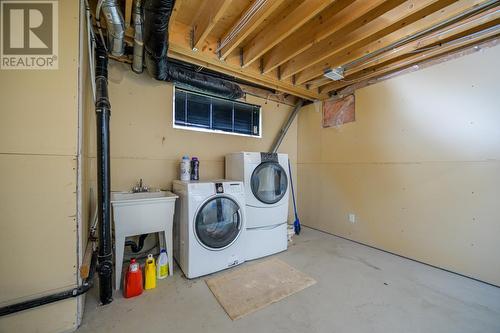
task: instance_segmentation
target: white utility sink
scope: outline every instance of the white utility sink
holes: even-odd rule
[[[126,237],[144,234],[154,233],[159,232],[160,246],[167,250],[169,262],[169,274],[173,275],[173,252],[172,231],[175,200],[179,197],[170,191],[157,191],[155,192],[111,192],[111,201],[113,212],[115,243],[115,288],[119,290],[121,280],[123,260],[123,256]]]
[[[171,192],[167,191],[156,191],[152,192],[140,192],[136,193],[130,192],[112,192],[111,197],[111,201],[112,203],[124,201],[128,201],[133,200],[133,201],[140,200],[146,200],[158,198],[173,198],[175,202],[176,195]]]

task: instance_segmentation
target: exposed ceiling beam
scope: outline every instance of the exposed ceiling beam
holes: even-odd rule
[[[307,49],[306,51],[299,54],[281,66],[282,77],[286,78],[298,73],[308,67],[322,61],[323,59],[337,50],[338,46],[342,41],[345,44],[355,42],[345,36],[360,29],[368,30],[368,27],[372,27],[378,23],[380,27],[387,25],[387,19],[381,19],[390,13],[395,11],[399,11],[403,12],[412,10],[414,0],[389,0],[381,2],[378,6],[370,8],[368,12],[361,16],[357,16],[353,13],[351,13],[354,19],[352,23],[346,24],[343,28]],[[419,0],[422,1],[432,1],[430,0]],[[411,2],[411,8],[409,3],[407,2]]]
[[[337,81],[323,87],[322,92],[329,92],[338,90],[350,85],[354,82],[352,81],[358,82],[383,76],[392,73],[400,71],[418,64],[443,55],[452,52],[475,45],[475,44],[500,37],[500,29],[489,28],[488,30],[472,35],[460,38],[442,45],[438,45],[434,48],[416,54],[410,55],[394,62],[392,61],[366,69],[351,77],[346,79],[346,81]]]
[[[417,33],[435,25],[443,21],[456,16],[485,1],[484,0],[436,1],[422,0],[418,2],[423,5],[423,8],[419,7],[418,10],[409,15],[404,15],[404,17],[378,31],[358,31],[354,33],[362,36],[355,43],[351,44],[347,47],[341,48],[336,52],[332,54],[321,62],[314,65],[301,72],[297,76],[297,81],[303,83],[323,74],[325,68],[334,68],[341,66],[357,59],[367,54],[392,44],[406,37]],[[366,45],[371,45],[373,49],[366,48]],[[448,2],[454,2],[444,7]]]
[[[494,8],[484,13],[478,14],[462,22],[459,22],[431,34],[415,41],[378,55],[372,59],[350,68],[344,72],[348,76],[361,71],[365,69],[400,57],[406,54],[410,54],[422,49],[435,46],[453,39],[464,37],[468,35],[472,35],[480,31],[485,30],[500,24],[500,8]]]
[[[232,51],[234,51],[248,35],[252,32],[277,8],[285,1],[283,0],[256,0],[243,14],[237,22],[236,25],[230,28],[222,39],[222,42],[228,40],[227,44],[220,50],[221,59],[226,59]],[[244,17],[246,17],[258,1],[263,3],[258,9],[256,13],[250,16],[249,20],[238,29],[238,24]]]
[[[348,30],[355,29],[370,20],[369,13],[386,0],[363,0],[359,1],[351,0],[338,0],[297,31],[288,37],[263,56],[263,71],[267,73],[331,35],[341,30]]]
[[[344,75],[349,76],[366,68],[374,66],[402,56],[403,55],[444,41],[450,38],[461,37],[465,35],[474,33],[497,24],[500,17],[500,8],[493,8],[485,12],[480,13],[471,17],[424,36],[414,41],[388,50],[382,53],[367,59],[355,65],[345,69]],[[352,53],[351,56],[355,56],[370,54],[374,51],[386,47],[384,40],[391,37],[390,35],[380,40],[374,42]],[[331,83],[331,80],[323,77],[319,77],[308,83],[312,89]],[[405,35],[397,31],[398,36]],[[404,29],[411,30],[411,25]]]
[[[195,19],[192,24],[192,30],[193,28],[192,36],[193,50],[198,50],[202,45],[206,38],[212,30],[216,24],[221,18],[230,4],[232,0],[212,0],[208,1],[204,1]]]
[[[170,16],[169,23],[169,31],[171,30],[177,18],[179,12],[182,5],[185,0],[175,0],[174,7]]]
[[[125,29],[127,29],[129,28],[131,24],[132,10],[133,4],[133,0],[126,0],[125,3],[124,19],[125,21]]]
[[[364,80],[357,82],[341,89],[335,90],[335,94],[339,96],[344,96],[348,94],[352,94],[355,90],[402,75],[403,75],[417,71],[445,62],[482,51],[484,49],[494,47],[500,45],[500,36],[495,36],[497,37],[488,38],[452,51],[434,57],[417,63],[412,66],[393,71],[384,75],[377,76],[377,77]]]
[[[308,21],[336,0],[303,0],[293,11],[280,21],[271,25],[257,34],[243,49],[243,67],[246,67],[253,62],[262,56],[262,55],[305,24]]]
[[[326,97],[326,95],[322,96],[316,91],[312,91],[300,86],[293,85],[290,80],[279,80],[276,73],[262,74],[257,64],[244,69],[240,67],[239,57],[233,55],[229,57],[224,61],[219,60],[212,51],[218,46],[213,36],[209,36],[206,40],[207,46],[201,49],[197,52],[192,51],[189,40],[185,37],[189,35],[190,27],[180,22],[176,22],[174,29],[172,29],[170,35],[169,56],[173,58],[185,61],[245,80],[259,84],[276,90],[281,91],[310,100],[313,99],[321,99]]]

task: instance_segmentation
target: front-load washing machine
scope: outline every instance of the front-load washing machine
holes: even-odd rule
[[[246,211],[246,229],[247,233],[245,238],[247,242],[246,251],[247,260],[258,258],[286,250],[287,246],[287,229],[289,192],[288,154],[250,152],[239,152],[226,155],[225,164],[226,168],[226,178],[243,181],[245,189]]]
[[[238,181],[218,180],[214,181],[181,181],[175,180],[173,184],[173,192],[180,196],[176,203],[176,208],[174,218],[174,257],[187,278],[194,278],[225,269],[239,264],[245,261],[244,251],[246,227],[245,220],[245,196],[243,183]]]

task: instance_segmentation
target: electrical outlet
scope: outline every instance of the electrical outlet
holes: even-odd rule
[[[348,217],[349,222],[354,224],[356,221],[356,215],[354,213],[350,213],[349,212]]]

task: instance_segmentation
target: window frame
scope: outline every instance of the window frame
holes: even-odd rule
[[[262,118],[262,106],[258,105],[220,97],[189,90],[188,89],[180,88],[173,86],[172,111],[172,123],[174,129],[178,129],[194,131],[201,132],[217,134],[222,134],[240,136],[246,137],[257,138],[261,139],[263,137]],[[184,125],[180,125],[176,124],[175,114],[176,100],[176,89],[190,93],[210,98],[215,98],[215,99],[248,105],[259,108],[259,135],[254,135],[242,133],[225,131],[216,129]],[[212,103],[210,103],[210,113],[212,113]],[[233,123],[234,121],[234,105],[233,107]],[[212,118],[211,116],[210,122],[212,122]]]

